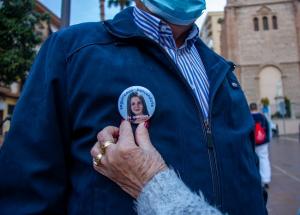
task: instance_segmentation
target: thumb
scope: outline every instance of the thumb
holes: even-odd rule
[[[134,137],[132,130],[131,124],[128,121],[124,120],[121,124],[119,130],[119,137],[118,142],[122,142],[124,145],[124,143],[130,145],[132,145],[136,147]]]
[[[137,144],[143,149],[148,150],[152,150],[154,148],[150,140],[149,134],[148,130],[145,125],[145,121],[144,123],[140,123],[137,128],[135,134]]]

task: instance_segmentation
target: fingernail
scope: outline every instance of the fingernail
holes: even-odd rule
[[[146,127],[147,129],[151,126],[150,125],[149,121],[148,121],[144,122],[145,129]]]

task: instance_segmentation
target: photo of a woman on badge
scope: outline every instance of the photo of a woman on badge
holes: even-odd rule
[[[134,92],[130,94],[127,99],[127,112],[128,120],[133,123],[135,123],[137,124],[148,120],[149,118],[149,114],[145,100],[143,96],[138,94],[137,92]]]

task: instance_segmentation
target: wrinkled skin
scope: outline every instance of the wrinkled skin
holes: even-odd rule
[[[101,164],[97,166],[94,164],[94,169],[98,172],[109,178],[116,183],[126,192],[136,199],[145,185],[153,176],[167,168],[165,163],[161,156],[151,143],[148,131],[146,127],[147,123],[142,123],[138,125],[135,134],[135,139],[130,123],[127,121],[123,121],[120,126],[120,128],[109,126],[100,131],[97,136],[98,141],[91,150],[91,154],[94,158],[101,152],[100,145],[107,141],[114,141],[116,144],[109,145],[106,149],[105,155],[101,159]]]

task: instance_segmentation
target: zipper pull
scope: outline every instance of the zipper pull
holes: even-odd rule
[[[213,148],[212,136],[210,124],[208,119],[205,119],[204,122],[206,130],[207,136],[207,142],[208,148]]]
[[[209,121],[208,119],[205,119],[204,122],[206,130],[207,133],[210,134],[211,134],[211,130],[210,126]]]

